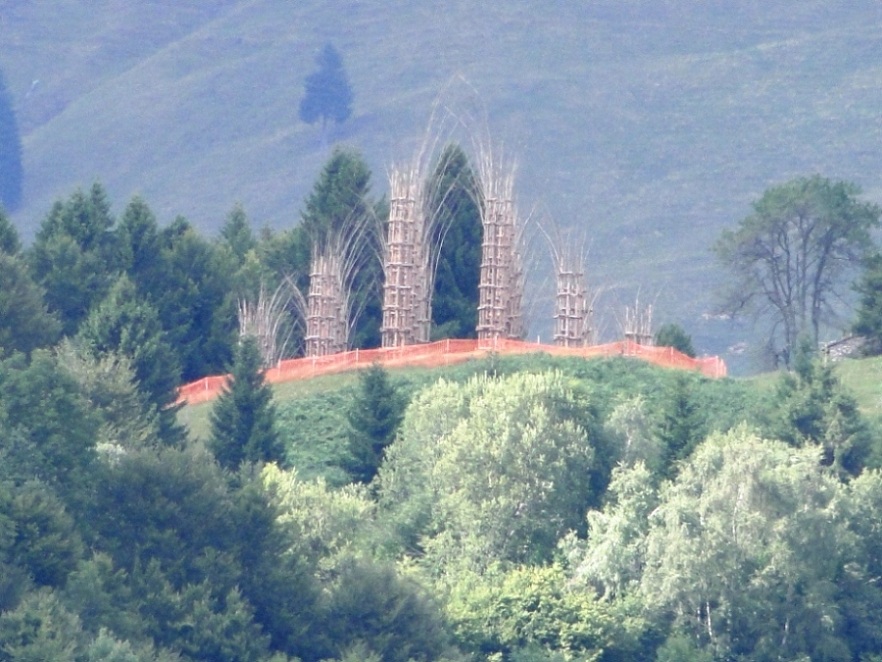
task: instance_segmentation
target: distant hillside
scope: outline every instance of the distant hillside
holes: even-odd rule
[[[708,249],[722,228],[747,215],[750,202],[772,183],[814,172],[859,183],[870,200],[882,201],[882,3],[872,0],[844,2],[753,0],[696,2],[608,0],[541,5],[523,0],[502,3],[227,0],[180,3],[169,0],[56,0],[49,2],[6,0],[0,4],[0,63],[15,101],[25,152],[25,201],[15,219],[28,237],[56,198],[100,177],[120,210],[132,193],[142,193],[164,223],[180,213],[205,230],[215,229],[235,202],[242,202],[256,226],[284,227],[297,222],[300,206],[330,150],[319,129],[297,121],[297,108],[317,50],[330,41],[341,51],[355,94],[354,116],[330,138],[360,148],[374,169],[376,190],[383,193],[388,165],[411,154],[438,96],[458,114],[475,118],[471,130],[492,135],[519,161],[518,191],[523,209],[590,232],[592,279],[607,288],[609,301],[631,302],[638,287],[644,299],[656,299],[657,321],[677,321],[693,334],[698,351],[724,354],[737,340],[753,340],[749,328],[732,330],[726,323],[702,318],[713,306],[712,292],[720,277]]]

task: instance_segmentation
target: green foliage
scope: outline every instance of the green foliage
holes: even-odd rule
[[[18,125],[14,109],[12,96],[7,88],[2,72],[0,72],[0,211],[3,207],[11,211],[15,211],[21,202],[24,174],[22,163],[22,148]]]
[[[309,125],[321,120],[323,128],[329,119],[338,124],[348,119],[352,111],[353,94],[339,54],[330,43],[325,45],[316,59],[317,70],[305,79],[305,95],[301,100],[299,111],[300,119]]]
[[[875,205],[857,200],[860,189],[852,183],[816,177],[802,177],[768,189],[754,205],[753,214],[741,221],[736,231],[725,231],[714,248],[721,261],[735,276],[724,307],[733,314],[748,310],[768,321],[770,325],[768,342],[788,364],[799,337],[806,334],[817,344],[822,325],[830,321],[845,285],[849,283],[849,273],[874,246],[870,231],[878,226],[881,209]]]
[[[83,552],[83,543],[73,519],[66,511],[62,502],[47,486],[32,481],[16,487],[12,495],[0,495],[0,512],[7,512],[14,529],[14,538],[7,552],[11,561],[25,570],[37,586],[61,587],[79,562]]]
[[[164,647],[214,651],[219,655],[230,655],[225,646],[237,646],[242,659],[259,659],[254,652],[267,646],[294,654],[309,652],[315,638],[312,627],[317,618],[317,596],[311,559],[286,553],[294,544],[288,532],[276,526],[277,512],[254,477],[238,474],[235,486],[231,486],[206,451],[163,448],[129,451],[107,467],[97,489],[92,517],[101,549],[110,555],[114,567],[126,573],[137,618],[147,634]],[[109,606],[125,596],[111,568],[97,569],[109,596],[102,603]]]
[[[833,372],[832,366],[821,362],[808,341],[802,341],[794,359],[794,372],[782,375],[773,400],[766,431],[768,435],[798,447],[808,445],[819,447],[823,450],[823,464],[833,466],[842,476],[858,474],[867,462],[871,452],[873,443],[866,423],[860,415],[854,398],[843,388]]]
[[[476,378],[460,386],[441,382],[421,393],[408,408],[399,438],[389,447],[386,465],[380,470],[380,499],[394,504],[392,518],[403,517],[407,538],[424,527],[431,558],[439,567],[454,562],[482,566],[496,559],[519,561],[548,559],[558,537],[569,528],[577,527],[591,492],[585,477],[595,456],[586,430],[573,415],[578,399],[559,373],[521,374],[502,379]]]
[[[179,218],[159,234],[162,267],[157,278],[150,287],[150,297],[182,367],[182,379],[186,382],[206,375],[223,373],[231,363],[237,338],[236,301],[231,295],[235,267],[212,244],[201,237],[185,219]]]
[[[690,357],[695,357],[696,354],[692,342],[691,338],[682,327],[674,323],[669,323],[661,326],[656,333],[655,338],[655,345],[661,347],[671,347]]]
[[[326,617],[329,627],[328,635],[335,653],[339,654],[353,646],[361,644],[386,662],[406,662],[410,660],[435,660],[444,652],[447,639],[439,609],[427,592],[411,579],[397,573],[393,565],[350,558],[340,564],[328,598]]]
[[[49,313],[43,299],[43,291],[31,278],[24,260],[20,257],[0,250],[0,356],[7,356],[16,351],[28,354],[35,349],[48,346],[56,342],[60,334],[60,326],[56,318]]]
[[[433,339],[448,338],[474,338],[476,334],[481,255],[482,229],[478,195],[479,187],[464,150],[453,143],[443,150],[427,185],[429,193],[428,208],[437,215],[438,235],[435,239],[440,246],[432,304]]]
[[[243,462],[272,462],[281,460],[284,452],[275,425],[275,409],[272,402],[272,390],[264,381],[262,360],[256,339],[251,336],[244,336],[240,341],[226,388],[215,404],[212,413],[212,431],[210,446],[219,463],[225,468],[235,470]]]
[[[351,403],[351,393],[341,390],[323,391],[280,401],[278,405],[277,426],[286,452],[285,465],[297,467],[300,476],[304,479],[323,477],[330,485],[338,487],[351,482],[352,478],[344,468],[349,460],[349,429],[347,417],[347,410]]]
[[[67,201],[57,201],[42,223],[27,257],[35,281],[44,289],[47,306],[61,320],[63,335],[72,336],[95,304],[103,300],[117,277],[124,260],[113,229],[114,222],[104,188],[96,182],[87,194],[78,189]]]
[[[356,481],[368,484],[374,477],[383,459],[385,449],[392,441],[403,418],[405,403],[401,395],[391,382],[387,371],[379,363],[359,372],[359,386],[348,411],[349,431],[349,448],[351,459],[346,468]]]
[[[865,336],[870,340],[873,352],[878,353],[882,348],[882,253],[874,253],[864,260],[860,279],[855,285],[855,289],[860,298],[853,327],[854,332]]]
[[[261,475],[265,488],[278,512],[277,522],[289,532],[294,546],[288,552],[313,560],[322,571],[335,567],[339,558],[347,554],[351,554],[367,546],[365,539],[375,524],[375,504],[370,498],[364,486],[352,484],[336,489],[330,488],[323,479],[309,480],[300,479],[296,470],[286,471],[271,463],[262,468]]]
[[[177,443],[183,438],[183,431],[176,422],[174,404],[177,398],[177,388],[180,383],[180,367],[160,322],[157,311],[147,302],[139,298],[136,288],[124,274],[113,286],[105,299],[90,312],[78,335],[78,341],[97,358],[117,353],[129,359],[139,388],[149,403],[158,411],[160,435],[167,443]]]
[[[742,429],[729,434],[711,436],[684,465],[675,482],[662,487],[659,506],[650,516],[645,545],[645,566],[640,585],[641,600],[649,612],[673,618],[681,631],[722,657],[742,655],[757,660],[791,659],[802,653],[817,659],[847,659],[835,650],[847,650],[842,622],[835,607],[837,577],[852,557],[836,498],[839,484],[819,466],[817,449],[796,450],[778,442],[765,441]]]
[[[77,615],[68,611],[60,602],[55,594],[47,589],[27,595],[15,609],[0,614],[0,658],[5,662],[43,662],[49,660],[73,660],[85,639]]]
[[[679,633],[676,633],[671,635],[657,651],[656,662],[713,662],[714,658],[711,652],[703,650],[696,645],[694,640]]]
[[[129,358],[118,352],[108,352],[98,357],[75,343],[65,339],[56,349],[59,367],[76,382],[91,411],[99,416],[101,424],[95,444],[99,451],[111,456],[124,450],[157,443],[160,437],[159,414],[143,392],[138,389],[136,377]]]
[[[21,244],[19,234],[8,215],[0,204],[0,252],[10,255],[17,255],[21,250]]]
[[[0,363],[0,412],[4,433],[0,441],[0,475],[9,480],[37,479],[47,484],[63,498],[67,506],[79,511],[90,489],[97,456],[95,446],[100,420],[89,408],[76,383],[60,368],[56,359],[45,350],[36,350],[27,365],[18,357]]]
[[[660,463],[660,472],[663,477],[669,478],[676,474],[679,463],[686,459],[704,438],[707,426],[704,412],[698,407],[693,395],[693,380],[682,374],[678,374],[668,394],[668,400],[664,405],[661,422],[657,434],[661,454]]]
[[[632,592],[639,583],[645,564],[645,542],[650,516],[658,504],[657,491],[653,485],[653,477],[642,463],[638,462],[632,467],[621,466],[616,469],[606,495],[606,504],[602,510],[588,511],[588,542],[581,542],[572,535],[562,543],[562,548],[569,548],[567,552],[568,562],[572,567],[571,573],[577,580],[595,588],[608,599],[625,596]]]
[[[246,254],[255,248],[257,244],[252,232],[248,219],[242,206],[237,204],[229,213],[221,230],[220,234],[222,241],[240,264],[244,262]]]
[[[545,566],[516,566],[509,569],[496,567],[481,575],[466,573],[454,578],[447,604],[447,615],[457,641],[466,650],[487,654],[511,655],[511,659],[538,660],[558,659],[575,660],[627,659],[635,653],[636,639],[644,626],[618,606],[598,600],[591,592],[568,586],[565,574],[558,565]],[[530,649],[535,657],[526,657]]]

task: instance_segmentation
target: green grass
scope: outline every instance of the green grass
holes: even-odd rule
[[[874,418],[882,418],[882,356],[863,359],[847,359],[836,364],[836,374],[842,383],[855,397],[862,412],[867,415]]]

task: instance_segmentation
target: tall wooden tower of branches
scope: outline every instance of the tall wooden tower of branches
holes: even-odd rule
[[[569,234],[556,231],[552,235],[543,229],[551,252],[556,278],[556,286],[554,320],[554,345],[565,347],[579,347],[593,344],[594,339],[593,316],[593,299],[590,295],[585,274],[585,259],[584,242],[578,246]]]
[[[438,224],[436,211],[429,208],[427,193],[424,189],[425,167],[416,166],[406,169],[393,169],[390,176],[390,215],[387,225],[383,249],[384,289],[382,339],[383,348],[429,342],[431,329],[431,308],[435,273],[440,247],[434,241]]]
[[[419,343],[417,319],[417,301],[421,287],[419,283],[421,255],[420,237],[422,233],[422,212],[417,171],[393,169],[390,175],[390,214],[386,230],[383,265],[384,271],[383,320],[381,331],[383,348]]]
[[[524,287],[521,249],[523,234],[514,201],[514,168],[504,168],[486,153],[481,161],[482,219],[483,233],[477,332],[479,341],[500,338],[520,338],[523,334],[522,304]]]
[[[341,281],[341,263],[340,256],[333,253],[324,253],[314,249],[310,269],[310,281],[307,299],[307,313],[305,343],[305,355],[311,357],[328,355],[346,350],[348,338],[347,325],[343,318],[343,289]]]
[[[353,290],[360,252],[364,242],[368,240],[369,219],[365,218],[349,219],[342,229],[327,231],[324,237],[315,237],[313,242],[308,293],[306,299],[306,314],[305,355],[310,357],[327,355],[345,351],[349,348],[350,334],[357,315],[353,308]]]

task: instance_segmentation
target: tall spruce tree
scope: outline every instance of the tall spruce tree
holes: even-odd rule
[[[326,44],[316,59],[317,70],[305,79],[305,94],[299,106],[299,118],[309,125],[321,120],[323,131],[329,120],[339,124],[348,119],[352,111],[353,94],[339,52],[330,44]]]
[[[15,114],[11,95],[6,86],[2,72],[0,72],[0,207],[4,207],[10,211],[14,211],[19,205],[21,201],[23,182],[22,149],[18,125]]]
[[[209,445],[219,463],[227,469],[236,470],[242,462],[281,462],[284,456],[284,448],[275,427],[275,408],[272,402],[272,391],[265,382],[261,355],[256,339],[252,336],[244,336],[237,348],[230,376],[225,390],[217,401],[211,413],[211,437]]]
[[[677,375],[670,389],[662,413],[662,418],[657,434],[661,447],[661,473],[664,478],[672,478],[677,475],[680,465],[703,440],[707,429],[707,424],[702,412],[698,407],[693,390],[693,380],[684,375]]]
[[[481,255],[482,230],[480,209],[477,200],[479,187],[466,155],[460,146],[452,143],[443,150],[429,182],[429,208],[437,214],[438,230],[435,241],[441,245],[435,281],[432,312],[433,338],[468,338],[476,335]]]
[[[349,447],[350,459],[346,467],[352,477],[359,482],[368,483],[374,478],[382,461],[385,448],[391,443],[402,421],[406,403],[390,380],[387,372],[380,364],[375,364],[359,373],[359,385],[358,390],[348,412],[349,430]]]
[[[42,223],[27,257],[33,278],[46,292],[46,302],[50,311],[58,315],[64,335],[73,336],[93,306],[105,298],[125,262],[113,227],[115,222],[111,214],[105,191],[100,184],[96,182],[87,193],[79,189],[65,201],[57,201]]]

